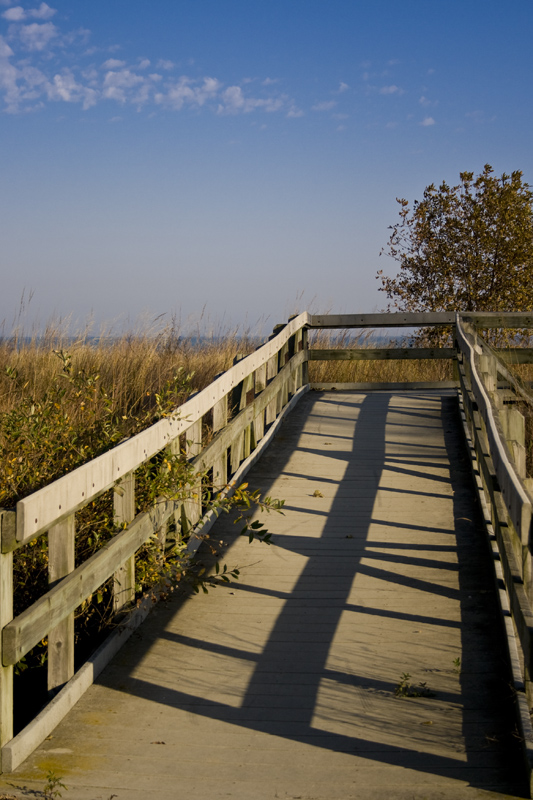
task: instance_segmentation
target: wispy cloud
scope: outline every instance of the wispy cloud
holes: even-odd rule
[[[404,94],[404,90],[396,85],[394,84],[392,85],[384,86],[379,89],[379,93],[383,95],[393,95],[395,94],[400,95]]]
[[[24,49],[30,52],[42,52],[47,49],[52,40],[58,37],[58,31],[56,27],[52,22],[46,23],[31,23],[26,25],[16,26],[12,25],[9,30],[10,38],[19,39],[21,44]]]
[[[111,58],[105,61],[102,65],[103,69],[110,70],[117,69],[125,66],[127,62],[120,60]]]
[[[159,59],[156,65],[158,69],[162,69],[166,71],[169,71],[173,69],[175,65],[173,61],[163,59]]]
[[[284,96],[260,98],[245,95],[241,87],[236,85],[229,87],[222,92],[220,96],[221,101],[218,106],[217,111],[220,114],[249,113],[254,110],[261,109],[267,112],[273,112],[281,110],[286,104],[288,99]]]
[[[420,123],[422,126],[427,127],[435,125],[436,123],[433,117],[428,116]]]
[[[294,105],[292,105],[289,109],[286,116],[289,118],[299,118],[304,116],[305,112],[301,109]]]
[[[327,111],[333,109],[337,105],[337,101],[333,100],[329,101],[325,101],[317,103],[311,107],[311,110],[316,111]]]

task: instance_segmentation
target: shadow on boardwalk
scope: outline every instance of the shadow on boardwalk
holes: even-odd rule
[[[121,798],[194,796],[198,797],[335,799],[495,797],[499,792],[528,796],[515,729],[512,697],[488,551],[473,499],[473,488],[459,424],[456,397],[450,392],[309,394],[300,404],[249,478],[250,486],[286,499],[286,514],[267,519],[275,544],[250,548],[223,519],[214,534],[228,564],[247,564],[241,582],[159,608],[44,747],[19,771],[29,789],[46,761],[73,787],[68,799],[107,797],[111,791]],[[410,673],[412,683],[426,683],[434,696],[397,698],[394,691],[403,673]]]

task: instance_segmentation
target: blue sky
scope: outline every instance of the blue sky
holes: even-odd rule
[[[216,0],[63,0],[53,3],[0,0],[0,217],[2,221],[0,319],[9,330],[24,291],[27,325],[69,315],[80,325],[91,316],[96,323],[176,314],[182,321],[202,319],[224,327],[263,322],[267,329],[296,310],[368,312],[384,308],[387,299],[378,290],[377,269],[396,273],[396,263],[379,254],[397,217],[396,197],[419,198],[428,183],[457,182],[460,170],[480,171],[489,162],[498,174],[521,168],[526,181],[533,183],[532,33],[533,5],[527,0],[447,0]]]

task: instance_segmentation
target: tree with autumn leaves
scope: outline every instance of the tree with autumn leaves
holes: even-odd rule
[[[390,301],[389,308],[405,311],[533,311],[533,194],[528,184],[523,182],[521,170],[496,177],[490,164],[475,178],[472,172],[460,172],[460,184],[451,187],[444,182],[437,188],[432,184],[425,189],[422,200],[414,202],[411,209],[407,200],[398,198],[400,221],[390,227],[391,232],[387,247],[382,251],[400,263],[400,273],[394,277],[388,277],[379,270],[380,290],[385,292]]]

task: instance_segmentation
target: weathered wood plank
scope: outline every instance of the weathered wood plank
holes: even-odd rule
[[[267,381],[271,382],[278,373],[278,356],[276,355],[267,361]],[[266,424],[269,425],[275,420],[276,416],[277,403],[275,397],[274,397],[266,408]]]
[[[194,527],[202,515],[202,483],[199,478],[191,489],[190,498],[185,501],[185,513],[190,526]],[[198,419],[186,432],[186,440],[185,453],[188,460],[193,460],[202,450],[202,419]]]
[[[533,313],[529,312],[462,312],[458,315],[462,321],[470,322],[478,328],[515,328],[517,329],[533,327]]]
[[[56,626],[49,631],[48,638],[48,665],[47,672],[48,690],[52,691],[65,684],[74,675],[74,613],[72,612]],[[48,533],[49,579],[50,586],[58,585],[62,579],[73,571],[75,567],[75,516],[71,514],[69,518],[51,527]]]
[[[309,315],[307,326],[311,328],[370,328],[393,327],[442,326],[447,326],[455,323],[455,312],[414,312],[410,313],[396,312],[394,313],[377,313],[357,315],[352,314],[332,315]]]
[[[533,348],[508,348],[506,349],[497,349],[498,357],[507,364],[511,365],[518,364],[526,364],[533,363]]]
[[[386,360],[439,359],[450,359],[456,357],[456,351],[452,348],[368,348],[336,349],[317,349],[311,348],[309,352],[309,361],[339,361],[343,360],[354,361]]]
[[[339,382],[317,382],[310,385],[310,389],[323,390],[354,391],[366,391],[381,390],[385,391],[414,390],[443,389],[455,388],[457,385],[457,381],[419,381],[417,382],[349,382],[345,383]]]
[[[132,471],[122,479],[114,488],[113,496],[115,524],[122,529],[135,519],[135,475]],[[133,555],[114,572],[113,591],[113,604],[114,612],[118,613],[131,604],[135,597],[135,559]]]

